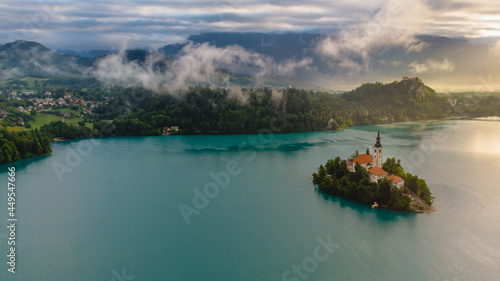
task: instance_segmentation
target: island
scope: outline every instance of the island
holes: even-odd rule
[[[357,151],[346,160],[341,160],[338,156],[332,160],[328,160],[324,166],[320,165],[317,173],[313,173],[313,182],[321,192],[357,201],[366,204],[372,204],[373,208],[381,207],[391,210],[413,212],[431,212],[436,210],[432,206],[434,198],[425,181],[417,176],[410,173],[405,173],[400,161],[395,158],[389,158],[383,163],[383,148],[381,144],[380,130],[379,130],[371,155],[368,147],[365,154],[359,154]]]

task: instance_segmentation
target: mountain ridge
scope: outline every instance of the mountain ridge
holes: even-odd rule
[[[292,72],[286,74],[286,79],[271,78],[284,75],[277,73],[266,73],[265,80],[275,80],[268,84],[278,87],[286,87],[290,84],[295,87],[309,88],[334,89],[350,90],[365,81],[391,81],[393,77],[410,76],[419,76],[440,91],[452,92],[476,90],[482,88],[488,90],[497,86],[488,80],[485,86],[484,79],[499,71],[497,59],[488,42],[475,41],[470,39],[428,35],[420,35],[414,36],[418,43],[409,50],[403,46],[383,47],[366,54],[370,57],[365,61],[348,53],[345,56],[346,62],[336,60],[318,51],[318,43],[328,37],[335,43],[338,35],[319,34],[302,32],[302,33],[218,32],[214,33],[203,33],[189,36],[186,42],[170,44],[154,50],[96,51],[90,56],[81,56],[90,53],[69,51],[56,52],[37,42],[21,41],[10,42],[0,46],[0,78],[6,79],[27,76],[43,77],[92,75],[92,69],[96,67],[96,62],[116,54],[125,55],[124,63],[136,62],[140,65],[145,62],[147,56],[154,55],[156,61],[165,57],[165,66],[153,70],[165,70],[167,62],[192,55],[191,62],[200,59],[200,53],[191,53],[205,49],[222,53],[235,50],[234,45],[239,46],[246,54],[268,62],[272,62],[274,68],[264,65],[259,66],[264,72],[268,69],[285,69],[293,65]],[[242,65],[232,64],[234,76],[250,74],[248,64]],[[249,86],[248,81],[234,85]],[[218,64],[216,68],[228,68]],[[238,62],[238,54],[233,58]],[[297,83],[286,83],[290,81]]]

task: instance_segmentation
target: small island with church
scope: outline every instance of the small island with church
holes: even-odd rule
[[[324,166],[320,165],[317,173],[313,173],[313,181],[322,192],[342,197],[360,202],[366,204],[371,204],[373,209],[379,207],[397,211],[420,212],[430,212],[435,211],[435,207],[431,207],[434,199],[425,181],[417,176],[410,173],[406,173],[398,160],[394,158],[389,158],[383,163],[383,148],[381,144],[380,131],[379,131],[371,154],[368,148],[365,154],[359,154],[357,151],[346,160],[341,160],[339,156],[332,160],[328,160]]]

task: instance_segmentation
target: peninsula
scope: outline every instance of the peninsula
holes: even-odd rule
[[[324,166],[320,165],[317,173],[313,173],[313,181],[322,192],[354,200],[366,204],[373,204],[372,207],[381,207],[392,210],[414,212],[433,212],[435,208],[431,207],[434,199],[425,181],[410,173],[405,173],[400,161],[393,158],[389,158],[383,163],[383,148],[381,144],[380,130],[371,154],[368,147],[365,154],[359,154],[357,151],[346,160],[341,160],[339,156],[332,160],[328,160]]]

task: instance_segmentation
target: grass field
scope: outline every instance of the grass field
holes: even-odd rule
[[[26,77],[22,78],[22,80],[27,82],[28,84],[28,88],[31,89],[36,89],[34,83],[35,80],[38,80],[38,83],[40,83],[44,81],[49,80],[48,78],[37,78],[29,77]]]
[[[82,121],[84,119],[78,118],[70,118],[72,119],[66,118],[65,120],[65,124],[66,123],[70,125],[78,125],[78,122]]]
[[[81,113],[80,112],[80,110],[75,110],[68,108],[60,108],[55,110],[56,111],[63,112],[67,112],[77,114]]]
[[[30,130],[28,129],[27,128],[18,126],[12,127],[6,126],[8,127],[4,127],[3,124],[0,124],[0,128],[5,128],[9,131],[15,131],[17,132],[19,131]]]
[[[39,129],[40,127],[53,121],[61,121],[61,117],[53,116],[55,115],[45,114],[41,114],[37,115],[34,121],[27,122],[31,125],[31,129],[35,129],[35,128]],[[64,122],[70,125],[77,125],[79,121],[83,120],[79,118],[65,118]]]
[[[53,121],[60,121],[61,119],[62,118],[53,115],[45,114],[41,114],[37,115],[34,121],[29,121],[28,124],[30,124],[32,129],[33,129],[37,128],[38,129],[45,124],[47,124]]]
[[[31,125],[31,128],[29,129],[25,127],[18,126],[12,127],[8,126],[4,126],[0,122],[0,128],[5,128],[10,131],[20,131],[38,129],[42,126],[51,122],[56,121],[61,121],[61,117],[58,117],[53,115],[47,114],[43,114],[44,113],[37,115],[37,116],[34,121],[30,121],[27,123]],[[83,120],[79,118],[65,118],[65,123],[71,125],[77,126],[79,122]],[[88,124],[87,127],[92,128],[92,124]]]

